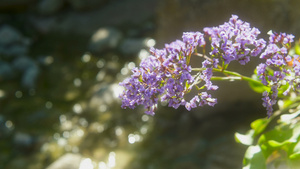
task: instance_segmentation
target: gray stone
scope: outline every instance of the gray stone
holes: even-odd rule
[[[49,166],[45,169],[78,169],[80,167],[80,163],[82,159],[82,156],[78,154],[73,154],[69,153],[67,154],[66,154],[61,157],[54,162]]]
[[[14,69],[19,71],[21,72],[25,72],[26,70],[36,66],[35,62],[31,59],[25,56],[21,56],[23,57],[19,57],[14,60],[12,64]]]
[[[14,143],[16,146],[23,147],[29,147],[33,144],[34,140],[33,137],[26,133],[18,132],[14,135],[13,141],[14,139]]]
[[[130,38],[123,40],[121,43],[119,48],[122,54],[130,55],[131,54],[137,54],[141,49],[146,48],[146,43],[145,45],[146,39],[144,38],[135,39],[131,38]]]
[[[20,42],[22,39],[23,38],[20,32],[19,32],[14,28],[10,26],[6,25],[5,25],[0,28],[0,45],[8,45],[18,42]]]
[[[38,75],[39,73],[39,68],[37,64],[31,59],[27,57],[23,56],[24,57],[19,57],[14,60],[12,65],[14,69],[19,71],[22,74],[21,83],[23,87],[30,89],[35,87],[35,83]]]
[[[10,64],[9,63],[0,61],[0,80],[4,80],[11,79],[13,76],[13,70]]]
[[[10,56],[18,56],[23,55],[28,53],[28,49],[29,50],[27,46],[20,44],[16,44],[12,45],[6,48],[6,50],[4,50],[3,54]]]
[[[64,0],[41,0],[38,5],[38,9],[39,13],[47,15],[56,13],[57,12],[62,8],[64,4]]]
[[[10,57],[11,56],[18,56],[23,55],[27,53],[29,49],[29,46],[31,43],[30,39],[23,37],[23,36],[19,31],[12,27],[8,25],[3,25],[5,26],[0,27],[0,54],[6,56]]]
[[[89,48],[90,52],[95,53],[101,53],[105,51],[105,50],[112,49],[117,47],[119,43],[122,38],[122,33],[118,30],[114,28],[101,28],[93,34],[90,40]]]
[[[39,68],[36,66],[32,66],[34,67],[31,67],[24,72],[22,77],[21,82],[22,86],[28,89],[31,89],[35,87],[36,80],[38,76],[39,72]]]

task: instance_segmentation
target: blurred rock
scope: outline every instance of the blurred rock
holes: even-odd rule
[[[9,45],[16,42],[20,42],[22,39],[23,38],[20,32],[19,32],[14,28],[10,26],[6,25],[5,25],[0,28],[0,45]]]
[[[41,0],[38,5],[38,12],[41,14],[47,15],[54,14],[60,10],[63,6],[65,2],[63,1],[65,0]]]
[[[20,71],[20,72],[24,72],[32,67],[35,67],[36,66],[34,61],[28,57],[26,56],[23,56],[16,58],[13,62],[12,64],[14,69]]]
[[[2,80],[6,80],[11,79],[14,75],[12,67],[9,63],[1,61],[0,62],[0,81]]]
[[[119,48],[121,53],[126,55],[137,54],[141,49],[146,48],[146,44],[145,43],[146,39],[144,38],[138,38],[140,39],[134,38],[136,39],[132,38],[128,38],[124,40],[121,43]]]
[[[27,57],[23,56],[24,57],[19,57],[14,60],[13,63],[13,67],[14,69],[19,71],[22,75],[21,83],[23,87],[28,88],[34,88],[37,77],[39,73],[39,68],[35,62],[31,59]]]
[[[18,56],[22,55],[27,54],[29,50],[27,46],[19,44],[15,44],[11,46],[10,46],[3,50],[2,49],[2,54],[6,55],[7,56]]]
[[[14,140],[13,138],[14,143],[17,147],[26,148],[28,148],[32,146],[34,142],[34,138],[28,134],[27,133],[17,132],[14,136]]]
[[[109,0],[68,0],[69,3],[73,9],[78,10],[83,10],[92,9],[96,8],[100,6]]]
[[[22,77],[21,82],[22,86],[28,89],[36,88],[35,87],[36,81],[39,73],[39,69],[36,65],[32,67],[31,67],[24,72]]]
[[[19,31],[12,27],[8,25],[3,25],[5,26],[0,27],[0,38],[1,36],[0,43],[0,54],[7,56],[17,56],[26,54],[28,52],[30,43],[31,43],[29,39],[24,37],[23,36]]]
[[[70,153],[66,154],[61,157],[54,162],[49,166],[45,169],[79,169],[81,160],[82,160],[82,156],[78,154],[73,154]]]
[[[122,38],[122,33],[118,30],[114,28],[102,28],[92,35],[89,46],[88,47],[90,51],[90,52],[98,54],[104,52],[105,50],[112,49],[116,48],[120,42],[120,41]]]

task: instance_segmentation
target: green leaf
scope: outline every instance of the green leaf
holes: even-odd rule
[[[259,142],[262,144],[266,144],[266,145],[271,147],[276,148],[280,147],[288,143],[292,143],[296,141],[293,138],[293,130],[288,128],[275,128],[275,129],[265,133],[265,134],[262,135],[265,137],[260,138]]]
[[[298,142],[295,146],[293,151],[295,152],[293,153],[292,154],[287,157],[289,157],[288,161],[290,168],[295,169],[296,169],[300,168],[300,142]]]
[[[282,142],[280,142],[273,140],[269,140],[268,143],[271,147],[276,148],[278,148],[288,144],[290,143],[292,143],[288,140]]]
[[[299,116],[300,112],[300,109],[299,111],[295,111],[297,112],[291,114],[287,114],[281,115],[280,119],[282,123],[283,122],[289,124],[291,123],[291,120],[298,116]]]
[[[252,90],[258,93],[263,93],[264,91],[268,91],[268,92],[270,91],[270,87],[268,87],[264,85],[261,83],[256,82],[252,81],[248,81],[250,82],[248,83]],[[260,81],[256,74],[255,73],[252,77],[252,79],[254,79]]]
[[[260,146],[256,145],[257,146],[249,146],[249,147],[246,151],[243,163],[244,163],[244,165],[243,169],[266,169],[266,160],[261,150]]]
[[[269,123],[270,121],[270,119],[264,118],[260,118],[262,119],[258,119],[252,122],[251,124],[251,128],[255,130],[254,136],[256,136],[262,133],[265,129]]]
[[[280,88],[278,90],[278,97],[286,97],[282,94],[289,88],[289,84],[284,85],[280,86]]]
[[[299,152],[300,154],[300,140],[295,146],[293,151],[295,152]]]
[[[236,142],[246,145],[252,145],[253,143],[254,138],[253,140],[253,138],[254,130],[250,130],[247,132],[248,133],[244,135],[239,133],[235,133],[235,138]]]
[[[265,157],[269,157],[273,152],[279,150],[283,150],[289,154],[287,155],[293,155],[291,154],[296,153],[298,152],[293,151],[293,147],[297,142],[300,137],[300,125],[299,123],[290,125],[282,123],[276,126],[273,130],[267,132],[260,136],[258,143],[261,147],[263,153]],[[290,157],[297,156],[295,155],[294,155]]]
[[[300,159],[300,142],[298,142],[295,146],[293,150],[293,152],[290,156],[289,154],[289,158],[293,160],[296,159]]]
[[[185,88],[185,89],[189,89],[190,85],[188,82],[189,81],[186,81]]]
[[[300,53],[300,47],[299,43],[296,43],[294,48],[295,50],[295,52],[298,56]]]
[[[292,130],[293,128],[292,133],[292,137],[289,139],[290,141],[295,143],[295,141],[296,143],[298,139],[299,141],[300,135],[300,123],[298,123],[294,126],[292,126]]]
[[[290,106],[295,103],[295,101],[288,99],[283,101],[283,105],[280,106],[280,109],[288,108]]]
[[[300,159],[300,152],[297,152],[292,154],[288,157],[292,160],[299,159]]]

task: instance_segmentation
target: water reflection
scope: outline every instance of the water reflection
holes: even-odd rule
[[[145,133],[146,135],[148,131],[148,127],[146,126],[142,126],[140,129],[141,134],[145,135]]]
[[[106,112],[107,108],[107,105],[103,105],[105,104],[101,105],[100,105],[98,110],[101,112]]]
[[[74,86],[79,87],[81,86],[82,82],[80,78],[75,78],[73,82]]]
[[[82,62],[86,63],[90,61],[91,59],[91,55],[87,53],[85,53],[82,57],[82,59],[81,57]]]
[[[149,120],[149,116],[148,115],[144,115],[140,118],[143,119],[141,120],[145,122]]]
[[[57,140],[57,144],[61,147],[65,147],[67,144],[67,140],[64,138],[60,138]]]
[[[121,74],[123,75],[127,75],[129,72],[128,68],[124,67],[121,69]]]
[[[12,130],[14,129],[14,123],[13,125],[12,121],[8,120],[5,122],[5,127],[6,125],[7,129]]]
[[[98,165],[98,169],[111,169],[116,167],[116,153],[114,152],[110,152],[108,156],[108,159],[106,164],[104,161],[99,162]]]
[[[45,65],[49,65],[53,63],[54,61],[54,60],[53,56],[46,56],[43,61]]]
[[[138,134],[132,134],[132,133],[128,135],[128,141],[130,144],[134,144],[134,143],[142,141],[142,137]]]
[[[118,52],[111,51],[100,56],[95,56],[88,52],[84,51],[79,51],[71,45],[66,45],[70,47],[70,51],[65,52],[60,51],[54,52],[52,50],[47,54],[39,49],[37,54],[33,56],[40,69],[40,74],[35,88],[24,89],[20,86],[18,81],[14,81],[13,84],[5,84],[0,88],[1,108],[3,108],[4,115],[1,121],[0,130],[10,133],[4,136],[14,141],[4,143],[0,139],[0,145],[4,153],[0,154],[0,169],[2,161],[7,161],[5,165],[9,168],[20,168],[16,159],[22,159],[22,167],[35,166],[30,168],[44,168],[65,155],[71,153],[77,153],[82,157],[79,168],[83,168],[87,169],[92,168],[106,169],[117,168],[125,168],[130,162],[135,155],[134,148],[137,144],[143,140],[143,136],[149,131],[149,126],[144,124],[149,122],[149,117],[145,116],[138,112],[126,114],[120,107],[119,95],[124,89],[119,86],[119,82],[130,74],[132,69],[136,66],[137,60],[136,56],[130,56],[126,58]],[[148,38],[144,38],[144,46],[149,47],[155,45],[155,40]],[[139,54],[145,58],[148,54],[148,50],[141,50]],[[13,103],[13,106],[2,106],[7,103]],[[63,42],[57,46],[63,44],[72,44]],[[69,53],[77,51],[75,55]],[[2,139],[3,135],[1,132],[0,136]],[[29,154],[27,157],[22,154]]]
[[[51,109],[53,107],[53,103],[49,101],[48,100],[45,104],[45,106],[47,109]]]
[[[55,133],[53,136],[54,139],[57,140],[60,138],[60,134],[59,133]]]
[[[16,99],[17,98],[21,98],[23,95],[22,91],[16,91],[15,94]]]
[[[6,95],[5,91],[0,89],[0,98],[1,98],[5,97],[5,93]]]
[[[79,120],[78,121],[81,126],[85,128],[88,126],[88,121],[84,118],[79,118]]]
[[[155,40],[150,38],[151,39],[147,39],[145,42],[145,45],[150,48],[151,47],[155,46],[156,42]]]
[[[101,59],[97,61],[96,66],[99,68],[103,68],[105,64],[105,60],[103,59]]]
[[[123,133],[123,128],[119,126],[117,126],[115,130],[116,137],[117,136],[121,136]]]
[[[116,166],[116,156],[115,152],[110,152],[108,158],[107,166],[110,168],[112,168]]]
[[[89,131],[93,133],[102,133],[105,129],[104,125],[97,122],[92,123],[89,127]]]
[[[100,70],[96,76],[96,80],[100,82],[101,81],[103,80],[106,74],[106,72],[102,70],[101,71]]]
[[[94,167],[92,163],[92,160],[88,158],[81,160],[80,164],[79,169],[94,169]]]
[[[98,167],[100,169],[108,169],[108,168],[105,162],[99,162]]]
[[[130,74],[132,69],[135,67],[135,63],[133,62],[128,62],[130,63],[125,63],[124,67],[121,69],[120,73],[124,76],[128,75],[129,76],[128,74]]]
[[[122,93],[124,89],[121,85],[120,87],[117,83],[115,83],[111,85],[110,88],[113,93],[114,98],[117,99],[118,99],[121,93]]]
[[[150,55],[148,51],[144,49],[143,49],[139,52],[138,57],[141,61],[142,60],[146,58]]]
[[[81,114],[83,110],[82,106],[78,103],[77,103],[73,105],[73,112],[77,114]]]

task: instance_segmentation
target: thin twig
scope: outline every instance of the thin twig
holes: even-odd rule
[[[197,56],[199,56],[204,58],[212,62],[213,62],[213,60],[207,56],[199,53],[193,53]]]

